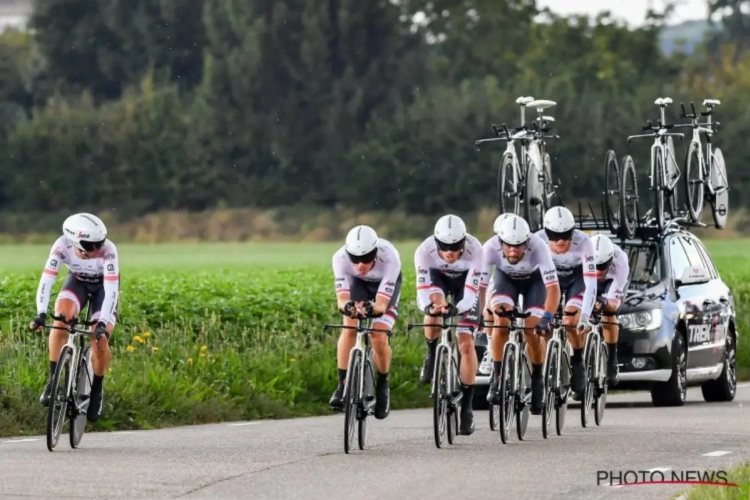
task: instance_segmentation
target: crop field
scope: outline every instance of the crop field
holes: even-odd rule
[[[327,402],[336,384],[335,349],[338,332],[322,332],[324,322],[340,323],[334,300],[331,256],[339,244],[256,244],[120,245],[121,291],[118,326],[112,339],[113,363],[105,381],[105,413],[96,428],[102,430],[145,428],[240,419],[278,418],[329,413]],[[35,315],[35,295],[40,274],[49,250],[49,245],[0,246],[0,418],[0,436],[43,432],[44,412],[38,401],[48,371],[46,335],[27,331],[27,325]],[[403,260],[404,276],[401,314],[392,340],[393,358],[391,373],[393,408],[417,407],[428,403],[428,391],[417,382],[425,347],[420,330],[406,336],[405,323],[420,319],[415,306],[413,255],[416,242],[397,244]],[[708,241],[708,249],[737,298],[741,350],[739,360],[745,376],[750,370],[747,300],[750,296],[750,260],[746,256],[748,241]],[[55,291],[63,283],[60,276]]]

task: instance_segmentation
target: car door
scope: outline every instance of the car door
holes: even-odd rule
[[[704,263],[704,267],[711,273],[710,291],[707,298],[709,310],[712,314],[711,322],[713,326],[713,340],[706,349],[705,355],[710,366],[715,366],[723,361],[726,336],[729,331],[729,322],[734,312],[733,296],[729,288],[721,278],[705,247],[700,240],[694,237],[693,242]]]
[[[712,338],[710,321],[711,317],[705,313],[709,303],[703,303],[709,299],[710,283],[684,285],[677,287],[677,281],[681,278],[686,267],[704,267],[703,261],[695,246],[686,235],[679,233],[670,237],[667,246],[669,254],[670,270],[670,279],[677,292],[677,304],[686,311],[688,353],[687,368],[689,369],[707,366],[710,362],[706,355],[707,347],[711,342]]]
[[[680,287],[679,293],[685,301],[685,310],[694,312],[687,315],[688,363],[688,368],[703,368],[715,365],[717,327],[721,310],[721,306],[715,293],[716,280],[713,274],[708,282]],[[696,238],[688,234],[680,234],[675,237],[685,254],[689,266],[705,268],[711,274],[711,269],[706,264],[698,249]]]

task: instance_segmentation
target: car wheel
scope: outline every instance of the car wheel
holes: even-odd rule
[[[734,334],[731,331],[727,333],[726,339],[723,368],[719,378],[708,381],[701,386],[702,393],[705,401],[710,402],[725,402],[734,400],[736,392],[736,343]]]
[[[686,400],[687,384],[687,351],[683,335],[677,330],[674,335],[672,358],[672,375],[668,381],[654,384],[651,390],[652,402],[654,406],[683,406]]]

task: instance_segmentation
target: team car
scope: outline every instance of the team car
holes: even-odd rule
[[[595,224],[579,221],[579,227],[591,235],[599,233],[605,234],[629,255],[630,277],[623,302],[618,311],[618,320],[621,326],[618,343],[619,383],[609,389],[650,390],[653,406],[680,406],[685,404],[688,386],[700,386],[705,401],[732,401],[736,392],[736,362],[738,331],[735,298],[731,290],[722,279],[707,250],[699,238],[676,221],[668,223],[662,231],[650,226],[637,227],[634,239],[623,239],[605,230],[596,230]],[[492,365],[488,361],[486,336],[479,335],[476,343],[479,365],[473,406],[487,408],[487,403],[481,393],[486,394]]]

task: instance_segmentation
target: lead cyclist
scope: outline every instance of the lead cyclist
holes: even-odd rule
[[[583,355],[585,336],[589,328],[589,320],[594,304],[597,292],[597,280],[593,242],[586,233],[575,228],[575,220],[571,210],[559,206],[550,208],[545,214],[542,229],[535,234],[548,243],[560,282],[561,292],[566,293],[567,302],[564,306],[565,312],[575,313],[575,316],[563,316],[563,322],[573,350],[572,363],[572,389],[574,393],[582,393],[585,387],[585,369]]]
[[[625,292],[630,271],[628,257],[626,253],[606,236],[600,234],[591,238],[595,248],[595,258],[598,284],[595,308],[601,311],[603,320],[608,323],[618,323],[616,314]],[[619,372],[617,354],[617,347],[620,328],[616,325],[604,324],[603,332],[608,352],[608,360],[607,373],[608,385],[616,385],[619,381]]]
[[[347,235],[345,243],[334,255],[332,261],[338,308],[344,316],[343,321],[346,326],[357,327],[358,318],[377,317],[373,322],[372,329],[392,330],[398,315],[402,277],[400,255],[396,248],[388,241],[382,238],[370,226],[355,226]],[[391,350],[387,333],[372,331],[371,338],[374,360],[378,373],[374,416],[378,419],[385,419],[390,411],[390,395],[388,376],[391,358]],[[356,340],[356,329],[350,328],[342,330],[337,347],[338,384],[328,404],[334,409],[343,409],[343,396],[350,352]]]
[[[433,236],[424,240],[416,250],[414,259],[417,281],[417,306],[425,314],[424,323],[438,325],[442,324],[441,313],[459,317],[456,332],[461,359],[460,367],[463,397],[460,419],[460,434],[469,435],[475,431],[472,403],[476,377],[477,361],[474,345],[473,331],[478,325],[480,304],[478,294],[483,264],[483,248],[479,240],[467,233],[465,224],[461,218],[451,214],[441,217],[436,223]],[[441,328],[434,326],[425,328],[427,351],[420,378],[422,383],[430,383],[432,379],[436,349]],[[446,296],[449,292],[453,297],[453,303],[446,302]]]
[[[90,329],[93,331],[91,357],[94,375],[91,387],[90,401],[86,419],[94,423],[100,418],[103,406],[103,380],[111,360],[111,354],[108,342],[116,322],[119,291],[119,274],[118,253],[115,245],[107,237],[107,230],[100,218],[88,213],[80,213],[68,217],[63,224],[63,234],[53,245],[42,274],[37,293],[37,318],[29,324],[32,329],[42,330],[45,325],[51,290],[64,263],[69,272],[57,297],[55,308],[56,315],[62,315],[68,321],[77,316],[86,305],[89,296],[93,297],[88,305],[92,312],[91,321],[99,321]],[[65,330],[56,329],[49,332],[49,379],[40,398],[41,405],[49,406],[52,378],[55,372],[61,349],[67,342],[68,334]],[[56,320],[52,325],[57,328],[65,328],[65,323]]]

